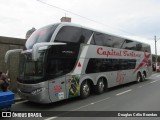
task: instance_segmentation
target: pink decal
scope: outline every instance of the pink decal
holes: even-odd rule
[[[144,65],[148,66],[148,60],[150,56],[150,54],[147,55],[144,51],[144,59],[142,61],[137,67],[134,71],[134,73],[138,70]]]
[[[102,55],[102,52],[103,48],[98,48],[97,50],[97,54]]]
[[[56,87],[55,85],[53,89],[54,93],[58,93],[62,91],[62,86],[60,85],[56,85]]]
[[[118,84],[123,84],[124,80],[126,74],[124,72],[120,71],[118,71],[117,74],[116,82],[120,83]]]

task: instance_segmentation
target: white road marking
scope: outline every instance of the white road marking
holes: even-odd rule
[[[59,117],[52,117],[48,118],[43,120],[50,120],[58,118]]]
[[[139,86],[139,88],[146,86],[153,83],[157,82],[159,80],[155,80],[151,82],[144,85]]]
[[[96,101],[86,105],[80,107],[72,110],[71,111],[60,114],[57,115],[53,117],[50,117],[43,120],[50,120],[58,118],[58,116],[62,116],[64,114],[70,113],[70,112],[79,110],[88,106],[93,105],[100,102],[110,99],[110,97],[108,97],[103,99],[102,99],[98,101]]]
[[[128,90],[125,91],[117,94],[115,95],[118,96],[126,93],[132,91],[132,89]]]
[[[155,76],[159,74],[156,73],[154,74],[153,74],[148,78]]]
[[[154,73],[156,74],[152,74],[151,76],[157,75],[159,73]]]
[[[155,76],[158,77],[160,77],[160,75]]]
[[[139,86],[139,88],[146,86],[152,83],[147,83],[147,84]]]
[[[94,102],[94,104],[107,100],[111,98],[112,97],[109,97],[102,99],[98,101]]]
[[[70,111],[75,111],[88,106],[93,105],[100,102],[110,99],[110,97],[106,97],[108,98],[105,98],[95,102],[93,102],[84,106],[82,106],[78,108],[72,110]]]
[[[159,80],[154,80],[156,81],[149,82],[152,83],[157,82]]]
[[[86,107],[94,104],[95,103],[91,103],[86,105],[85,105],[75,109],[74,109],[70,111],[75,111]]]

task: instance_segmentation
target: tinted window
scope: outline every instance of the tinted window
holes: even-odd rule
[[[82,29],[77,27],[69,26],[64,26],[66,27],[62,27],[58,33],[55,39],[56,42],[60,42],[75,43],[84,43],[85,42],[85,38],[82,34]]]
[[[95,44],[97,45],[110,47],[117,48],[121,48],[122,45],[124,41],[124,39],[112,36],[105,34],[99,33],[95,33],[94,36]]]
[[[97,45],[103,46],[104,44],[103,42],[104,38],[103,40],[104,36],[103,38],[104,34],[96,32],[94,34],[94,40],[96,45]]]
[[[119,64],[120,69],[119,67],[120,70],[135,69],[136,61],[136,60],[120,59],[119,62],[120,66]]]
[[[66,44],[68,45],[60,46],[55,46],[49,49],[46,68],[46,73],[48,77],[48,79],[58,77],[62,75],[64,75],[72,71],[76,63],[77,58],[79,49],[79,44]]]
[[[123,49],[133,50],[137,51],[148,52],[150,53],[151,52],[150,47],[149,45],[140,43],[140,42],[133,41],[126,39],[122,46]]]
[[[137,60],[125,59],[90,59],[87,66],[86,71],[86,73],[93,73],[104,72],[111,71],[124,70],[135,69],[136,61]]]
[[[136,42],[136,46],[135,50],[138,51],[142,51],[142,43]]]
[[[142,51],[145,52],[149,52],[150,53],[151,52],[150,47],[149,45],[143,44],[142,47]]]
[[[123,44],[122,48],[125,49],[132,50],[136,50],[136,46],[137,42],[129,40],[126,39],[124,43]]]
[[[85,29],[84,30],[83,28],[82,33],[84,37],[84,42],[86,45],[88,41],[93,33],[92,31]],[[94,44],[94,43],[93,39],[92,39],[90,44]]]
[[[52,25],[44,27],[36,31],[31,35],[27,41],[25,46],[26,46],[27,49],[32,49],[33,45],[36,43],[45,42],[49,42],[51,39],[53,33],[59,24],[54,24],[56,25]]]
[[[56,58],[52,59],[54,58],[49,58],[48,61],[47,65],[47,69],[46,73],[48,78],[53,78],[61,76],[66,74],[70,72],[73,68],[75,64],[76,60],[75,58],[64,58],[66,59],[62,58]]]
[[[113,41],[112,40],[112,36],[108,35],[105,34],[103,37],[104,41],[103,39],[104,46],[111,47],[112,47]]]
[[[121,48],[122,44],[124,43],[124,39],[117,37],[112,37],[112,45],[111,43],[112,47],[117,48]]]

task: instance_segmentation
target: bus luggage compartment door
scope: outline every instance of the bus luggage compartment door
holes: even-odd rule
[[[56,78],[52,80],[49,81],[49,93],[51,101],[53,102],[61,100],[66,99],[66,91],[65,93],[66,89],[65,80],[65,76],[61,76],[63,77]]]

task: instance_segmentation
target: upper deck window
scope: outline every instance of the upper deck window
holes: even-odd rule
[[[78,27],[69,26],[65,26],[61,28],[57,35],[55,39],[56,42],[60,42],[75,43],[84,43],[85,38],[84,37],[82,34],[82,29]]]
[[[58,25],[59,24],[54,24],[56,25],[50,25],[42,28],[34,32],[29,38],[26,43],[26,48],[28,49],[32,49],[32,48],[35,43],[46,42],[50,42],[52,36],[54,32]]]

